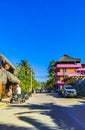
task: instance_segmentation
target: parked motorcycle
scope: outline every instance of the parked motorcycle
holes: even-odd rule
[[[12,96],[11,103],[18,103],[18,95],[17,94],[13,94]],[[21,102],[24,103],[25,101],[25,97],[22,93],[21,95]]]

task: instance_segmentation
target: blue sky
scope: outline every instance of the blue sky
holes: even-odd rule
[[[1,53],[7,57],[13,65],[15,65],[21,61],[22,59],[26,59],[30,64],[33,68],[36,73],[36,79],[39,81],[46,81],[47,79],[47,68],[51,60],[55,60],[56,61],[60,58],[65,54],[67,54],[72,57],[75,58],[81,58],[83,64],[84,62],[85,64],[85,1],[83,0],[1,0],[0,3],[0,53]]]

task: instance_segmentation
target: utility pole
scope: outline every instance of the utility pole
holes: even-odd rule
[[[30,92],[32,92],[32,70],[31,66],[28,70],[28,74],[31,74],[30,75]],[[31,73],[29,73],[29,72],[30,72]]]
[[[31,88],[30,89],[32,93],[32,67],[31,69]]]

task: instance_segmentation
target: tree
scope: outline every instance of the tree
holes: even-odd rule
[[[50,62],[48,68],[48,73],[50,77],[54,75],[55,71],[54,73],[54,69],[55,61],[53,60],[51,61]]]
[[[54,66],[56,62],[53,60],[51,61],[50,62],[48,68],[49,79],[47,80],[46,84],[48,88],[53,88],[55,83],[55,81],[54,74],[55,76]]]
[[[17,64],[16,69],[17,67],[18,75],[17,74],[18,77],[21,81],[22,91],[27,92],[31,91],[30,90],[31,84],[31,76],[32,76],[32,83],[34,81],[34,77],[33,77],[35,73],[34,72],[32,68],[28,62],[27,60],[21,60],[21,62]],[[32,71],[32,75],[31,75],[31,71]]]

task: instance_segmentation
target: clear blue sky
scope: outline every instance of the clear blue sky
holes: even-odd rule
[[[83,64],[84,62],[85,64],[85,0],[0,0],[0,53],[1,53],[7,57],[13,65],[16,65],[16,63],[20,63],[21,59],[26,59],[34,69],[36,73],[36,77],[38,81],[46,81],[47,72],[47,68],[51,60],[55,60],[56,61],[60,58],[65,54],[67,54],[72,57],[77,58],[81,58]]]

